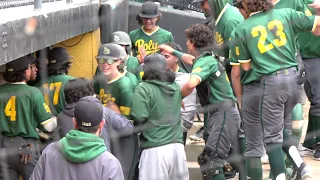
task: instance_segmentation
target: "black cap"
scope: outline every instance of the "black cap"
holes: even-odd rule
[[[117,44],[112,43],[109,43],[101,45],[98,51],[97,59],[114,59],[112,60],[124,59],[127,55],[124,48]]]
[[[50,50],[49,49],[48,56],[48,66],[53,67],[58,67],[68,62],[70,62],[71,59],[73,59],[69,54],[67,50],[65,48],[59,47],[57,47]]]
[[[77,103],[75,107],[74,114],[74,116],[78,125],[78,126],[87,127],[93,127],[98,126],[101,122],[103,118],[103,106],[100,101],[96,98],[92,96],[87,96],[82,98],[77,102]]]
[[[146,1],[148,2],[143,3],[142,8],[139,14],[139,17],[146,18],[157,18],[158,16],[158,5],[151,1]]]
[[[239,9],[244,9],[243,5],[242,4],[242,0],[239,1],[237,0],[236,1],[233,5],[233,6],[238,8]]]
[[[12,72],[22,70],[28,68],[28,65],[34,63],[36,60],[33,56],[29,55],[27,55],[10,62],[6,64],[6,71],[8,72]]]
[[[200,3],[204,1],[207,1],[205,0],[195,0],[191,3]]]
[[[167,68],[167,63],[166,58],[162,55],[157,53],[153,53],[155,54],[152,54],[145,56],[144,61],[144,68],[151,68],[157,71],[161,70],[165,71]]]

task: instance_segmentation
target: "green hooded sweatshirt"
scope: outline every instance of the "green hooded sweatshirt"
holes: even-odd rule
[[[131,115],[134,120],[136,124],[141,125],[144,127],[141,134],[141,148],[143,149],[155,147],[164,145],[172,143],[183,143],[183,134],[180,115],[180,111],[182,98],[181,95],[179,85],[174,82],[164,82],[156,80],[146,80],[141,83],[135,90],[131,112]]]
[[[59,142],[61,146],[61,151],[64,157],[69,161],[75,163],[84,163],[89,161],[95,158],[107,150],[107,149],[103,140],[103,139],[93,134],[83,132],[76,130],[72,130],[65,136],[67,137],[62,138]]]

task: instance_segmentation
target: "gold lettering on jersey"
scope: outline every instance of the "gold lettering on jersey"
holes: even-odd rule
[[[153,42],[153,40],[151,40],[148,42],[146,42],[142,39],[138,39],[135,43],[136,48],[137,46],[137,51],[136,51],[139,55],[139,49],[142,47],[144,47],[146,51],[147,54],[151,54],[157,52],[158,50],[158,42],[154,43],[156,42]]]
[[[49,107],[46,103],[43,103],[44,109],[45,107],[46,112],[50,114],[51,112],[51,111]]]
[[[105,94],[105,93],[104,89],[101,89],[99,94],[100,96],[100,100],[105,107],[106,105],[109,101],[111,101],[115,102],[116,100],[113,96],[112,98],[112,94]]]
[[[202,71],[202,68],[201,67],[197,67],[191,71],[193,72],[191,73],[197,73]]]
[[[219,32],[216,32],[215,35],[215,40],[217,45],[221,46],[223,44],[224,40],[222,36]]]

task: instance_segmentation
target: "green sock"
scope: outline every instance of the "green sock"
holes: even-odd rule
[[[309,115],[309,120],[307,130],[306,139],[304,141],[303,146],[309,148],[313,148],[313,146],[315,143],[314,132],[315,128],[314,127],[315,125],[313,121],[314,121],[313,118],[314,120],[314,116],[310,115],[310,112]]]
[[[269,158],[269,162],[272,175],[275,179],[279,174],[285,173],[285,167],[284,158],[282,150],[282,144],[280,143],[271,143],[273,144],[268,144],[266,150],[267,150],[267,154]]]
[[[251,157],[246,159],[246,165],[247,177],[253,180],[261,180],[263,176],[262,169],[261,158],[260,158]]]
[[[246,178],[246,174],[245,165],[246,163],[244,159],[242,161],[241,159],[239,166],[240,166],[239,169],[239,180],[244,180],[248,179]],[[241,157],[243,157],[245,150],[245,138],[244,136],[242,137],[243,136],[239,137],[239,148]],[[260,162],[261,164],[261,161]]]
[[[292,159],[290,154],[289,153],[289,149],[291,146],[295,146],[295,141],[293,141],[289,134],[289,130],[285,129],[283,131],[283,140],[282,149],[285,153],[286,154],[285,163],[286,167],[289,167],[293,165],[294,163],[293,159]]]
[[[214,176],[213,179],[214,180],[225,180],[223,168],[218,168],[216,169],[220,171],[220,174]]]
[[[313,122],[314,126],[312,127],[314,127],[315,135],[315,142],[316,140],[315,144],[320,142],[320,133],[319,135],[320,127],[320,116],[313,116]]]

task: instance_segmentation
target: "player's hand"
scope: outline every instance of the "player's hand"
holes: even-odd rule
[[[112,101],[108,101],[106,105],[106,107],[119,114],[121,114],[119,107]]]
[[[33,145],[31,144],[26,144],[28,145],[23,145],[23,146],[19,148],[19,153],[21,156],[21,163],[26,164],[31,161],[32,157],[32,155]]]
[[[147,54],[146,50],[142,45],[139,49],[139,55],[137,57],[139,61],[140,64],[144,63],[144,59]]]
[[[311,4],[308,5],[311,7],[317,9],[317,15],[319,15],[320,11],[319,13],[320,7],[320,0],[316,0]]]
[[[167,45],[163,44],[161,45],[160,45],[157,47],[161,50],[159,51],[162,51],[172,54],[174,50],[173,48]]]

